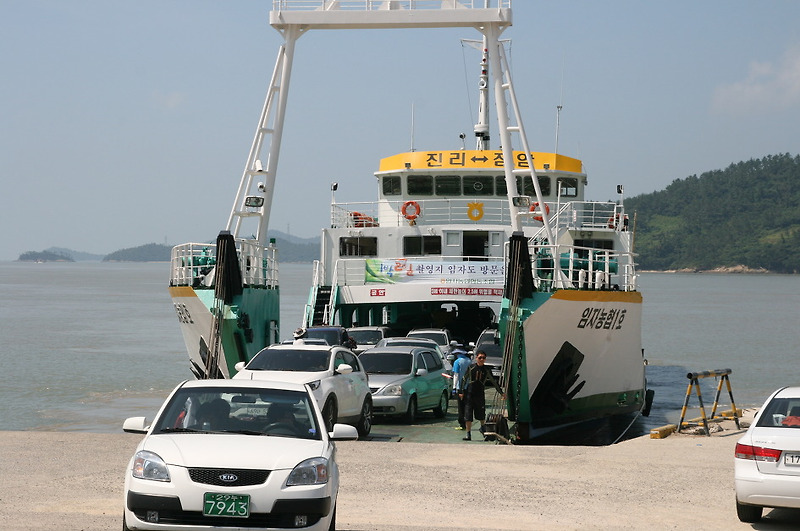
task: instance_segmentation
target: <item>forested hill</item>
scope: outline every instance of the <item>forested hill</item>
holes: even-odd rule
[[[761,268],[780,273],[800,273],[800,156],[781,154],[734,164],[723,170],[717,170],[676,180],[664,190],[627,199],[624,205],[631,218],[636,211],[635,249],[640,270],[654,270],[691,269],[704,270],[741,265],[754,269]]]

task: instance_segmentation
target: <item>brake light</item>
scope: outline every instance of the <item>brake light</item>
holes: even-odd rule
[[[748,459],[757,461],[772,462],[777,462],[781,454],[781,450],[760,447],[741,444],[737,443],[735,450],[735,458]]]

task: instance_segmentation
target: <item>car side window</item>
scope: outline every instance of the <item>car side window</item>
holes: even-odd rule
[[[415,356],[416,362],[416,369],[421,369],[419,368],[425,369],[426,367],[422,353],[417,352]]]
[[[334,369],[338,371],[338,367],[346,362],[344,358],[344,352],[340,351],[336,353],[336,354],[334,362]]]
[[[432,371],[437,370],[442,368],[441,361],[437,359],[438,357],[433,353],[429,351],[424,351],[422,355],[426,363],[428,371]]]
[[[341,352],[345,363],[349,364],[353,368],[353,372],[361,372],[360,366],[357,361],[355,356],[349,352]]]

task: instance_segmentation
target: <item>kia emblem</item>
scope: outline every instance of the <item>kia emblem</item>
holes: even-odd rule
[[[221,481],[230,483],[238,480],[238,476],[236,474],[230,473],[225,473],[227,474],[222,474],[218,477]]]

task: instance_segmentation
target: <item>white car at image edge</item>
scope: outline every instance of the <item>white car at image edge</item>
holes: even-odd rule
[[[749,428],[736,444],[734,464],[736,507],[739,520],[750,523],[760,521],[764,507],[777,508],[800,508],[800,387],[785,387],[774,392],[759,410]]]
[[[123,530],[252,529],[299,528],[317,530],[334,530],[339,479],[334,440],[352,440],[357,438],[356,428],[337,423],[330,433],[324,427],[321,411],[307,386],[293,383],[258,380],[193,380],[178,385],[162,406],[151,425],[142,417],[128,418],[123,425],[124,432],[145,433],[125,473]]]

